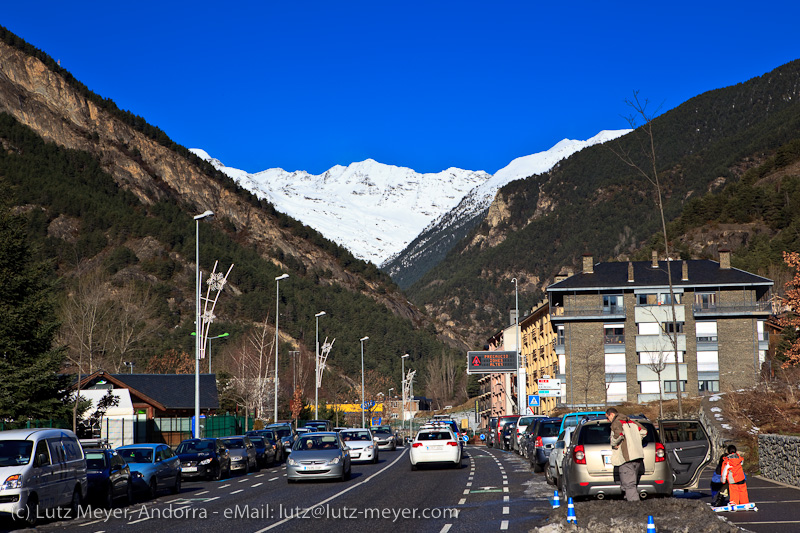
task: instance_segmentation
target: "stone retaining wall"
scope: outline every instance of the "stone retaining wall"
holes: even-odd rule
[[[770,434],[758,435],[759,468],[762,475],[773,480],[800,487],[800,437]]]

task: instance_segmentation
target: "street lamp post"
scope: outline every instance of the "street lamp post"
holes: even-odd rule
[[[277,422],[278,418],[278,379],[279,331],[279,285],[280,281],[289,278],[288,274],[285,273],[275,278],[276,284],[276,329],[275,352],[275,368],[274,403],[274,415],[273,422]]]
[[[214,216],[213,211],[207,210],[201,214],[193,217],[196,222],[196,298],[196,306],[195,323],[196,327],[195,352],[195,407],[194,430],[194,438],[200,438],[200,385],[199,372],[201,337],[201,324],[200,320],[201,308],[201,278],[199,263],[199,226],[200,220]]]
[[[364,368],[364,342],[370,338],[366,336],[360,339],[361,347],[361,369],[362,385],[361,389],[362,400],[361,404],[362,420],[362,428],[366,428],[365,421],[365,401]]]
[[[135,366],[135,362],[131,361],[126,361],[123,363],[126,367],[127,365],[130,369],[130,374],[132,374],[133,368]]]
[[[406,392],[406,384],[405,382],[406,378],[404,368],[404,362],[406,358],[410,357],[410,354],[406,353],[401,358],[401,380],[402,402],[401,410],[402,416],[402,431],[405,432],[405,414]]]
[[[211,362],[211,340],[227,337],[230,335],[227,332],[213,337],[207,338],[208,344],[208,369],[209,375],[212,371]]]
[[[516,277],[511,280],[515,285],[515,334],[516,338],[515,342],[515,346],[517,358],[518,387],[517,400],[518,414],[522,416],[527,405],[526,384],[525,370],[520,357],[520,342],[519,337],[520,329],[518,297],[518,281]]]
[[[316,322],[316,335],[315,370],[315,419],[319,419],[318,410],[318,392],[321,382],[320,384],[321,379],[319,365],[319,360],[320,356],[319,351],[319,317],[326,315],[325,310],[315,314]]]

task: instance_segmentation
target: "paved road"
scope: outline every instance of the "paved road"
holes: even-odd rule
[[[276,532],[329,532],[331,527],[347,527],[347,533],[374,532],[377,528],[412,527],[413,531],[438,533],[457,532],[526,531],[542,523],[549,509],[546,494],[550,491],[542,476],[533,476],[526,462],[515,454],[478,446],[467,446],[462,469],[425,468],[410,471],[407,449],[401,448],[394,452],[382,452],[378,465],[354,465],[352,479],[347,482],[308,482],[287,484],[284,466],[265,469],[260,472],[215,482],[184,482],[180,495],[164,495],[123,508],[112,509],[109,517],[102,511],[70,521],[51,520],[38,527],[38,531],[77,531],[85,533],[151,531],[155,530],[166,533],[189,531],[207,532],[230,531],[253,533]]]
[[[778,483],[759,476],[750,476],[747,481],[749,499],[756,504],[758,511],[725,512],[720,514],[733,523],[747,530],[757,533],[794,533],[800,530],[800,488]],[[704,501],[711,502],[710,489],[710,482],[712,471],[707,469],[702,476],[699,489],[703,495],[699,497]]]

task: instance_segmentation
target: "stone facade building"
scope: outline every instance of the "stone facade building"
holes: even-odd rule
[[[592,255],[584,255],[582,271],[547,287],[551,317],[556,337],[555,352],[566,361],[560,377],[567,388],[561,402],[569,407],[598,406],[625,401],[640,402],[658,399],[660,391],[665,398],[675,398],[679,381],[681,390],[691,396],[750,387],[758,382],[769,343],[765,323],[770,316],[772,280],[730,267],[730,252],[721,249],[719,262],[709,260],[659,261],[654,253],[651,261],[594,263]],[[667,273],[670,269],[674,298],[673,307]]]

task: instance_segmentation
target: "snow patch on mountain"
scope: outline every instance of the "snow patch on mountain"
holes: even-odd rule
[[[267,199],[279,210],[313,228],[329,239],[347,248],[357,257],[380,265],[404,250],[408,244],[424,230],[444,220],[472,216],[488,207],[499,188],[512,181],[547,171],[559,161],[586,147],[621,136],[631,130],[602,131],[587,141],[563,140],[547,151],[518,158],[492,176],[486,172],[450,168],[438,173],[418,173],[409,168],[383,164],[370,159],[345,166],[337,165],[319,175],[298,171],[290,172],[276,167],[253,174],[227,166],[201,149],[191,149],[193,153],[211,164],[260,198]]]

